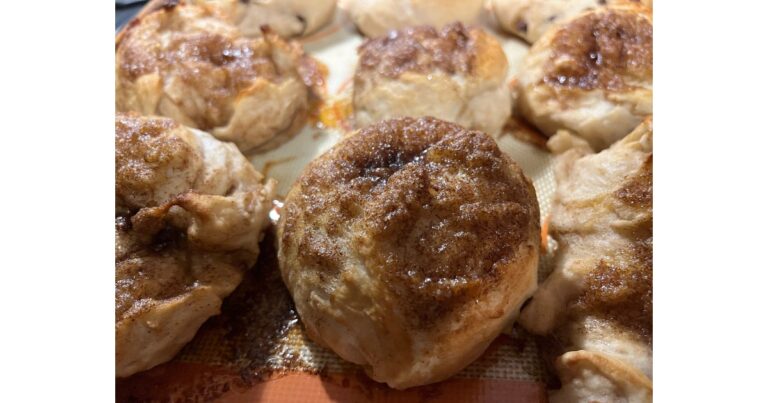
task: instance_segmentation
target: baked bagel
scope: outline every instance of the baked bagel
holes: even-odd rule
[[[626,5],[603,7],[591,10],[552,28],[534,44],[526,58],[518,78],[519,97],[516,104],[523,116],[548,135],[553,135],[560,129],[570,130],[589,142],[594,150],[602,150],[631,132],[643,119],[652,113],[652,53],[653,28],[650,13],[642,6]]]
[[[364,127],[381,120],[407,116],[413,117],[430,116],[460,124],[468,128],[483,131],[492,135],[498,135],[511,114],[512,107],[511,93],[506,83],[508,63],[502,48],[497,40],[480,28],[468,28],[460,23],[453,23],[439,30],[428,26],[413,27],[391,32],[388,36],[368,40],[358,49],[359,59],[354,79],[353,100],[355,123],[358,127]]]
[[[336,7],[336,0],[192,0],[191,2],[213,9],[225,20],[237,26],[245,36],[261,36],[262,26],[268,26],[272,31],[285,38],[305,36],[315,32],[329,22],[333,17]]]
[[[216,18],[206,9],[192,5],[177,5],[158,9],[132,22],[118,40],[116,52],[116,106],[118,111],[132,111],[147,115],[158,115],[170,117],[187,126],[207,131],[219,139],[234,142],[242,151],[270,149],[287,140],[304,125],[307,109],[309,92],[298,73],[298,68],[303,52],[298,44],[285,42],[275,34],[268,32],[256,38],[246,38],[233,26]]]
[[[205,133],[184,127],[169,119],[117,114],[115,125],[116,210],[115,215],[115,284],[116,376],[125,377],[171,359],[194,335],[199,327],[211,316],[218,314],[222,299],[232,292],[240,282],[244,272],[256,262],[262,231],[268,223],[275,182],[270,180],[265,182],[233,144],[223,143]]]
[[[435,382],[448,378],[476,359],[517,313],[521,305],[535,289],[539,254],[539,210],[534,187],[518,166],[500,151],[493,139],[486,134],[432,118],[402,118],[378,123],[352,134],[308,165],[287,195],[278,226],[278,258],[282,274],[308,335],[349,361],[362,365],[372,379],[399,389]]]
[[[474,23],[478,18],[483,8],[483,0],[345,0],[342,7],[347,9],[352,20],[360,31],[366,36],[373,37],[385,35],[390,31],[418,25],[428,25],[439,27],[457,21],[465,23]]]

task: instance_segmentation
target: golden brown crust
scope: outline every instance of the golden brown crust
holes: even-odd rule
[[[476,35],[472,35],[470,31],[479,31],[475,28],[468,28],[457,22],[446,26],[440,30],[430,26],[421,26],[392,31],[389,35],[367,40],[361,46],[358,51],[359,59],[358,71],[367,71],[374,70],[385,77],[394,78],[407,71],[425,74],[436,70],[440,70],[448,74],[459,74],[470,75],[475,67],[477,50]]]
[[[591,148],[599,152],[623,138],[652,113],[652,47],[653,33],[651,12],[646,8],[633,3],[621,1],[614,4],[591,9],[552,27],[533,44],[526,57],[517,78],[518,97],[516,104],[521,114],[548,136],[553,136],[561,129],[569,130],[588,142]]]
[[[143,233],[121,223],[131,220],[120,215],[116,219],[116,236],[128,251],[117,258],[115,264],[115,314],[117,322],[130,321],[163,301],[172,299],[196,288],[210,284],[227,284],[221,288],[234,288],[240,281],[242,273],[252,265],[258,254],[241,252],[231,253],[214,253],[197,248],[187,241],[185,234],[172,226],[165,223],[158,232]],[[202,260],[207,260],[210,266],[198,264]]]
[[[641,153],[636,167],[628,174],[618,172],[610,174],[622,177],[612,192],[607,194],[608,198],[597,198],[598,204],[592,209],[607,216],[611,211],[616,213],[616,220],[609,227],[626,242],[605,248],[604,256],[588,265],[585,259],[579,260],[580,270],[586,273],[581,290],[567,310],[571,320],[576,321],[587,316],[607,321],[640,337],[644,343],[651,344],[652,324],[653,232],[652,228],[653,192],[653,152],[649,149]],[[652,125],[650,117],[621,143],[641,143],[652,137]],[[566,238],[574,232],[574,228],[566,226],[562,229],[553,224],[552,234],[558,242],[569,242]],[[630,160],[628,156],[619,155],[615,158]]]
[[[471,129],[483,131],[493,136],[497,136],[510,115],[512,107],[512,95],[506,84],[508,63],[500,42],[480,28],[465,26],[457,22],[440,29],[424,26],[392,31],[387,36],[368,40],[359,49],[360,56],[354,78],[353,100],[355,126],[361,128],[383,120],[407,116],[414,117],[430,116],[459,124]]]
[[[515,318],[520,307],[535,289],[539,250],[539,214],[535,190],[519,168],[502,153],[489,135],[430,117],[385,120],[350,135],[325,154],[310,163],[287,195],[278,226],[279,263],[283,277],[310,337],[328,347],[347,360],[362,365],[373,379],[399,389],[445,380],[477,358],[497,335]]]
[[[208,131],[218,138],[234,142],[243,150],[259,149],[280,144],[286,139],[274,139],[279,136],[290,138],[304,122],[308,103],[308,92],[299,73],[300,64],[305,56],[299,44],[285,41],[267,29],[259,37],[247,38],[235,27],[220,20],[207,8],[184,4],[158,8],[132,21],[121,33],[116,45],[116,110],[131,111],[149,115],[161,115],[170,117],[185,125]]]
[[[116,376],[126,376],[170,359],[193,335],[202,322],[217,312],[221,299],[234,290],[245,271],[255,262],[259,252],[258,243],[265,225],[275,182],[262,183],[262,178],[232,144],[220,143],[207,134],[193,131],[167,118],[147,118],[132,114],[117,114],[115,121],[115,181],[116,200],[115,223],[115,282]]]
[[[622,249],[607,251],[605,257],[599,260],[594,267],[587,271],[582,291],[569,308],[569,315],[573,321],[587,316],[611,322],[615,326],[638,336],[643,343],[652,344],[653,330],[653,233],[651,213],[653,207],[653,153],[650,152],[639,168],[623,181],[620,188],[613,192],[616,202],[629,211],[638,211],[644,218],[627,228],[625,236],[633,242]]]
[[[200,152],[186,135],[188,130],[169,118],[145,118],[130,114],[118,114],[115,121],[115,140],[116,196],[118,203],[115,220],[116,242],[116,320],[120,321],[139,314],[147,307],[147,301],[167,299],[178,295],[201,281],[201,276],[220,275],[231,277],[225,280],[239,282],[239,274],[254,263],[259,250],[228,251],[220,255],[211,251],[212,245],[204,245],[189,240],[185,229],[175,225],[170,209],[175,206],[188,206],[196,195],[194,188],[202,167]],[[167,191],[160,193],[160,189],[179,177],[183,178],[168,197]],[[194,260],[204,258],[214,266],[195,268]],[[205,214],[215,215],[215,211],[207,210]],[[215,269],[216,265],[225,266],[223,270]],[[214,282],[222,279],[208,278]]]
[[[604,89],[614,91],[630,89],[634,80],[641,81],[652,77],[652,61],[653,26],[648,18],[638,13],[607,9],[605,12],[587,13],[563,25],[552,40],[551,66],[544,76],[544,81],[556,87],[567,88],[578,88],[582,90]]]
[[[160,195],[154,195],[158,183],[166,182],[170,175],[182,176],[179,191],[190,186],[192,181],[199,171],[201,163],[191,145],[180,136],[165,136],[168,131],[180,129],[180,125],[169,119],[156,119],[144,120],[133,116],[121,115],[116,119],[115,146],[115,185],[118,204],[126,208],[132,209],[144,206],[155,206],[164,201]],[[147,201],[140,205],[133,201],[136,195],[143,195],[142,199]]]
[[[489,6],[501,28],[523,39],[529,43],[533,44],[554,26],[562,23],[576,16],[585,11],[601,7],[626,6],[638,8],[642,6],[651,7],[650,0],[570,0],[566,1],[516,0],[490,0]]]
[[[559,153],[556,167],[557,189],[553,202],[549,231],[557,244],[553,271],[540,287],[521,315],[521,322],[526,329],[539,334],[551,336],[552,353],[559,355],[572,349],[562,357],[585,357],[561,373],[563,387],[552,401],[645,401],[645,388],[641,387],[628,391],[623,385],[631,385],[637,374],[648,381],[652,374],[653,256],[652,205],[653,184],[652,122],[649,118],[623,139],[606,150],[596,154],[584,142],[566,131],[560,132],[548,142]],[[592,365],[604,367],[614,361],[622,371],[604,372]],[[628,394],[638,393],[641,400],[620,400]],[[597,357],[598,362],[588,361],[589,357]]]
[[[181,5],[174,7],[162,8],[146,16],[127,29],[117,49],[118,80],[134,81],[144,75],[156,72],[172,73],[206,99],[205,112],[193,117],[196,127],[206,131],[225,124],[232,115],[231,99],[241,91],[249,87],[257,76],[275,82],[279,77],[277,67],[271,57],[271,44],[263,39],[253,39],[196,29],[190,29],[186,20],[178,17],[176,8],[191,7]]]
[[[315,267],[332,276],[338,272],[344,248],[339,238],[349,227],[355,232],[351,244],[371,271],[377,274],[398,298],[415,327],[429,327],[457,307],[495,286],[502,270],[515,260],[518,247],[528,241],[533,228],[538,228],[538,207],[532,185],[515,164],[502,154],[492,139],[485,134],[431,118],[413,119],[406,118],[387,121],[371,126],[348,138],[307,168],[286,201],[282,242],[286,248],[298,241],[298,258],[301,265]],[[305,225],[323,225],[325,234],[318,231],[296,240],[294,227],[300,220]]]
[[[625,256],[620,259],[613,259],[601,260],[595,269],[590,270],[585,279],[584,291],[576,300],[569,313],[573,316],[588,315],[592,317],[604,319],[639,336],[643,342],[651,344],[652,334],[652,300],[653,296],[652,281],[652,236],[632,245],[628,250],[617,251]]]
[[[651,344],[653,330],[652,326],[653,304],[653,249],[652,220],[649,214],[646,219],[636,223],[630,229],[626,236],[633,240],[631,244],[619,250],[609,251],[610,255],[598,262],[594,268],[588,270],[582,292],[570,308],[569,315],[573,317],[588,316],[606,320],[621,328],[639,336],[643,343]],[[614,192],[614,197],[628,209],[646,213],[652,210],[652,153],[649,153],[640,167],[630,176],[626,178],[619,189]]]
[[[615,193],[616,198],[620,200],[624,203],[633,207],[640,208],[648,208],[652,206],[653,196],[653,183],[652,174],[653,158],[651,153],[646,159],[643,164],[635,174],[619,189]]]

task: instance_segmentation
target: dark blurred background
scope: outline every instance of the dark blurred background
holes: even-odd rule
[[[145,0],[115,0],[115,28],[116,30],[126,22],[137,13],[144,6],[147,1]]]

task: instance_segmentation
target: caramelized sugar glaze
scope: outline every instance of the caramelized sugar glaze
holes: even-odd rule
[[[349,249],[357,251],[367,267],[379,276],[398,298],[414,326],[429,327],[459,306],[483,293],[500,279],[500,270],[516,259],[517,247],[527,240],[533,226],[538,228],[538,207],[532,185],[519,168],[502,153],[491,138],[484,134],[431,118],[414,119],[404,118],[378,123],[344,140],[344,144],[309,165],[300,179],[302,194],[294,203],[286,204],[284,230],[281,241],[286,248],[297,248],[301,266],[313,267],[329,276],[337,276]],[[326,230],[305,232],[298,238],[294,228],[300,221],[305,225],[321,226]],[[347,231],[353,231],[347,245]]]
[[[570,22],[556,34],[551,45],[553,49],[551,67],[544,77],[544,81],[556,87],[569,88],[578,88],[582,90],[604,89],[613,91],[631,89],[634,80],[640,81],[652,76],[652,61],[653,26],[647,18],[630,13],[608,10],[601,13],[589,13]]]
[[[394,31],[386,36],[366,40],[359,50],[360,60],[359,65],[362,70],[374,70],[385,77],[396,78],[405,71],[428,73],[434,70],[440,70],[448,74],[470,74],[473,68],[476,43],[466,27],[460,23],[453,23],[439,30],[430,26],[423,26],[407,28],[401,31]]]

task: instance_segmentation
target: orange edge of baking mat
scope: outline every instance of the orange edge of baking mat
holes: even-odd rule
[[[234,371],[225,368],[200,364],[171,362],[127,379],[117,380],[116,401],[186,401],[253,402],[260,401],[281,403],[304,402],[492,402],[502,401],[513,403],[547,403],[546,387],[543,383],[497,379],[452,379],[436,384],[413,388],[403,391],[395,390],[368,380],[363,374],[351,375],[294,373],[282,375],[266,381],[246,382]]]

